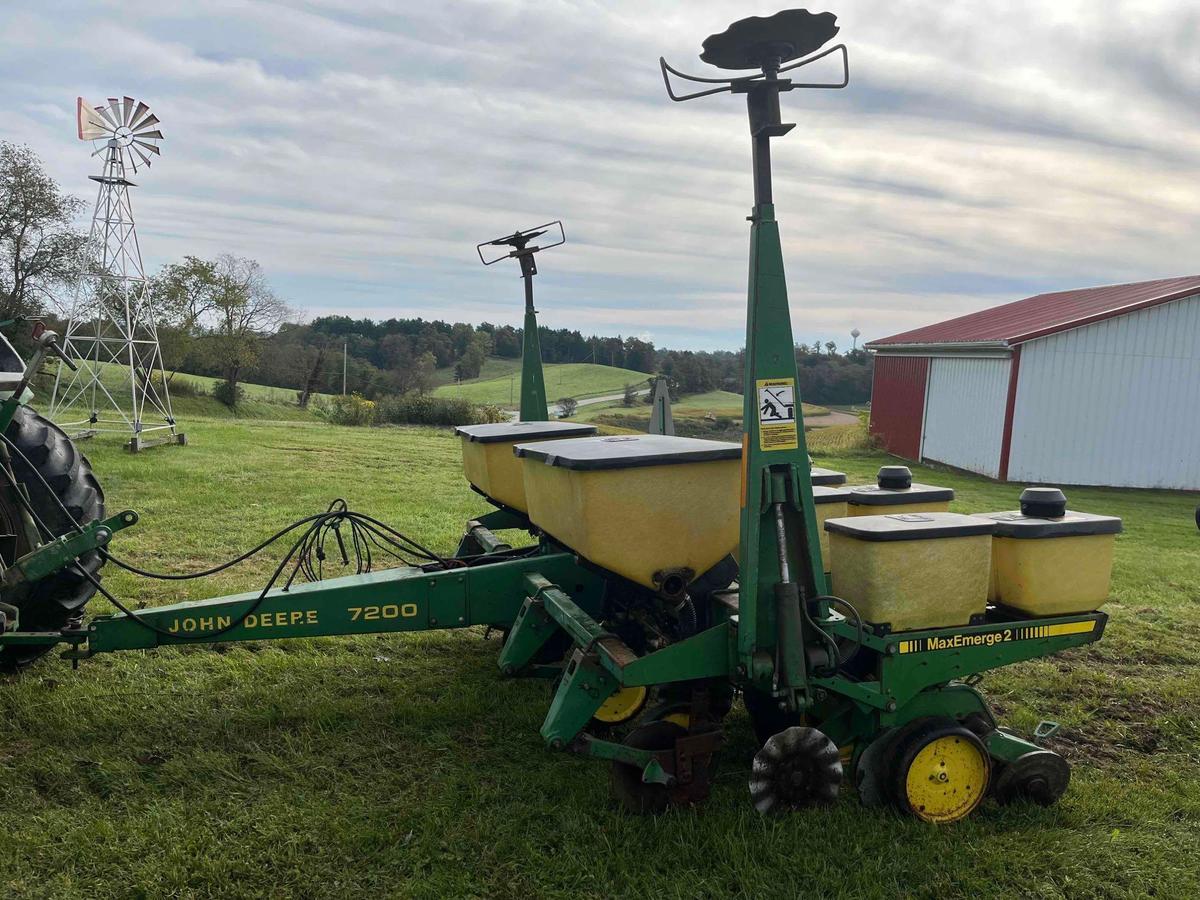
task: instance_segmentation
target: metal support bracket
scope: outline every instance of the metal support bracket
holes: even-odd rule
[[[527,597],[510,629],[499,658],[499,668],[503,674],[511,676],[525,669],[533,660],[539,651],[559,629],[558,624],[548,615],[540,598],[536,595]]]
[[[512,549],[511,545],[501,540],[488,528],[479,522],[474,520],[468,523],[468,528],[460,542],[455,554],[456,558],[501,553]]]
[[[551,749],[563,749],[574,740],[587,725],[600,707],[619,687],[618,682],[599,664],[596,653],[585,654],[583,650],[576,649],[564,670],[562,679],[540,731],[541,735]]]
[[[115,532],[134,525],[138,520],[137,514],[130,509],[103,520],[95,520],[83,526],[80,531],[66,535],[36,548],[18,559],[4,571],[1,581],[5,588],[10,588],[18,584],[38,581],[54,574],[77,560],[80,556],[107,544]]]

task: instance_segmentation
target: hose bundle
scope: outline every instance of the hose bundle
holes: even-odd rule
[[[442,557],[395,529],[368,515],[351,510],[344,499],[336,499],[324,512],[304,517],[281,529],[252,548],[225,562],[207,569],[185,573],[166,573],[147,570],[122,560],[103,548],[98,551],[106,561],[141,577],[171,581],[198,579],[216,574],[246,561],[295,532],[299,533],[259,594],[242,613],[222,628],[192,638],[170,632],[137,615],[101,584],[99,579],[79,566],[73,567],[123,614],[149,631],[178,640],[209,641],[237,627],[259,608],[269,593],[287,573],[282,589],[286,592],[299,576],[310,582],[322,580],[326,561],[333,547],[344,568],[353,565],[354,575],[371,572],[377,556],[382,555],[402,565],[427,566],[444,569],[470,565],[471,560]],[[0,465],[0,472],[43,536],[52,541],[56,537],[47,527],[23,493],[6,465]],[[23,452],[6,435],[0,434],[0,438],[11,452],[28,462]],[[54,498],[78,532],[82,527],[51,490]],[[32,472],[45,483],[37,469],[31,466]]]

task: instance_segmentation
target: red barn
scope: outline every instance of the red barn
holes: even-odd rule
[[[1200,490],[1200,292],[1200,275],[1170,279],[1043,294],[867,343],[875,357],[870,430],[890,453],[909,459],[936,461],[1003,480]]]

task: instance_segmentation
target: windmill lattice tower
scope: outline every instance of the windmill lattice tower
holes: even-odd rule
[[[110,97],[106,105],[92,105],[80,97],[77,102],[78,138],[94,142],[93,156],[103,156],[103,173],[88,177],[100,184],[91,225],[88,262],[81,285],[70,306],[63,350],[78,362],[78,372],[70,373],[58,368],[50,414],[67,431],[81,437],[106,432],[131,435],[127,447],[134,452],[161,443],[187,443],[178,430],[163,369],[153,297],[145,276],[129,193],[134,184],[126,175],[148,165],[161,152],[158,143],[163,138],[158,119],[144,102]]]

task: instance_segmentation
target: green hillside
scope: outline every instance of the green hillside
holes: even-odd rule
[[[488,357],[484,364],[478,378],[466,380],[465,384],[473,384],[502,377],[507,377],[513,373],[519,373],[521,368],[521,362],[519,358],[514,359],[495,357]],[[436,386],[455,384],[455,366],[448,366],[444,368],[436,369],[434,373],[434,382]]]
[[[241,382],[246,398],[282,404],[295,404],[297,397],[297,390],[260,384]],[[104,385],[111,391],[128,390],[127,367],[111,363],[100,363]],[[192,386],[208,393],[221,379],[214,377],[179,372],[171,376],[170,385],[184,384],[184,389],[176,392],[182,395],[187,392],[186,386]],[[64,372],[64,380],[69,374]]]
[[[548,402],[564,397],[583,397],[622,392],[625,385],[643,382],[651,376],[644,372],[586,363],[544,365],[544,372]],[[474,402],[508,406],[518,406],[521,380],[519,366],[497,377],[439,386],[434,392],[435,396],[463,397]]]
[[[220,379],[177,372],[171,379],[171,405],[177,419],[185,426],[187,417],[197,417],[221,419],[306,420],[313,418],[313,412],[298,408],[296,391],[277,387],[243,382],[244,399],[234,411],[212,397],[211,389]],[[126,369],[115,364],[101,363],[103,384],[128,409],[129,389]],[[43,411],[48,410],[53,390],[53,378],[43,376],[34,382],[35,400],[33,405]],[[61,422],[74,421],[87,414],[87,404],[78,402],[55,418]]]

